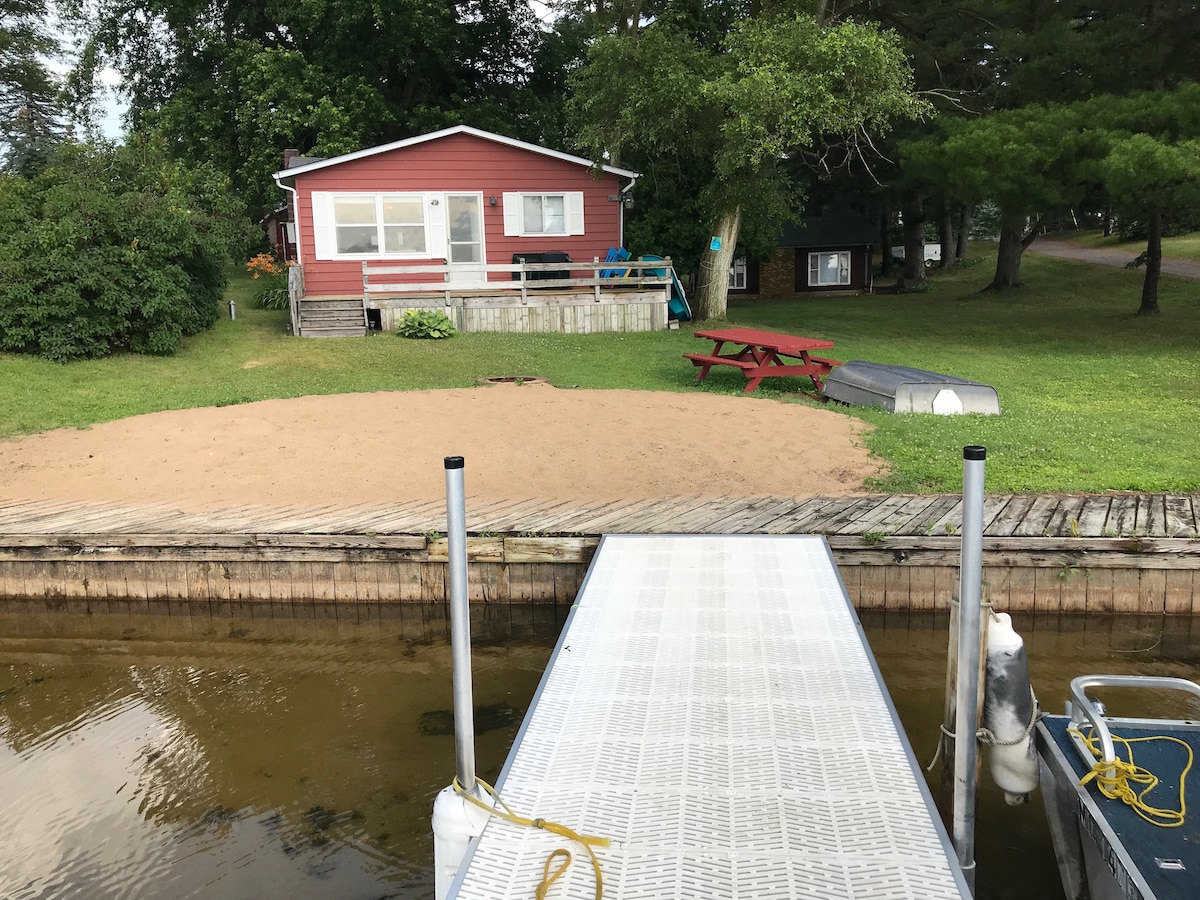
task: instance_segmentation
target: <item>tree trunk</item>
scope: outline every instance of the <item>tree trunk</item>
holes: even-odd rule
[[[1026,217],[1023,215],[1003,216],[995,275],[987,290],[1000,290],[1022,286],[1020,275],[1021,258],[1026,245],[1025,238]]]
[[[1110,203],[1106,203],[1103,213],[1103,237],[1110,237],[1112,234],[1112,227],[1113,221],[1111,205]]]
[[[1161,238],[1161,214],[1157,205],[1152,205],[1147,224],[1148,237],[1147,241],[1146,270],[1138,315],[1157,315],[1160,311],[1158,300],[1158,285],[1160,276],[1162,255]]]
[[[923,196],[919,194],[910,194],[902,208],[903,228],[905,255],[902,276],[908,287],[925,281],[924,258],[924,223],[925,217]]]
[[[694,316],[697,320],[725,320],[727,311],[728,276],[740,228],[740,206],[721,213],[713,236],[719,239],[720,249],[714,250],[709,246],[701,254],[697,301],[695,305]]]
[[[947,269],[953,266],[954,260],[954,235],[952,214],[949,203],[942,201],[939,212],[939,238],[941,257],[939,268]]]
[[[969,239],[973,218],[973,206],[969,204],[964,204],[959,211],[959,221],[957,237],[957,244],[955,256],[956,260],[966,259],[969,253]]]
[[[878,208],[877,234],[879,239],[881,250],[881,278],[891,278],[894,273],[893,259],[891,251],[891,233],[892,215],[890,199],[885,195],[880,201]]]

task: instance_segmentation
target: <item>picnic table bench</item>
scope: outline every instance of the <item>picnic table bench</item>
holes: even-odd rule
[[[751,393],[766,377],[809,376],[818,390],[822,385],[821,379],[842,362],[837,360],[811,355],[810,351],[832,348],[834,344],[830,341],[745,328],[696,330],[695,337],[714,341],[712,353],[687,353],[683,356],[701,369],[696,379],[702,382],[713,366],[730,366],[740,369],[748,380],[742,393]],[[736,345],[739,349],[723,353],[726,344]]]

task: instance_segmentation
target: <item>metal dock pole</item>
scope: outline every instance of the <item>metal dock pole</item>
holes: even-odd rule
[[[984,473],[986,450],[980,446],[968,446],[963,449],[964,466],[963,485],[963,522],[961,546],[959,629],[956,697],[953,817],[953,840],[959,862],[973,894],[975,890],[974,836],[976,813],[977,767],[977,744],[979,685]]]
[[[446,481],[452,665],[456,760],[456,777],[461,788],[468,793],[477,794],[474,746],[470,619],[467,582],[468,575],[466,545],[464,473],[465,462],[463,457],[453,456],[444,459]]]
[[[444,459],[446,481],[453,695],[456,759],[456,784],[442,790],[435,800],[432,822],[434,835],[435,865],[435,899],[446,899],[471,840],[480,835],[490,815],[487,810],[467,800],[464,793],[478,799],[484,799],[476,779],[473,720],[473,697],[470,637],[470,615],[468,599],[464,477],[464,457],[452,456]]]

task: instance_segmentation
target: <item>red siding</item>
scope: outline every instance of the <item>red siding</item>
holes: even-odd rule
[[[620,202],[608,199],[620,191],[619,177],[608,173],[595,180],[587,167],[466,134],[458,134],[321,169],[296,177],[300,224],[300,253],[306,292],[311,295],[336,294],[362,294],[362,268],[360,260],[335,261],[315,259],[311,195],[313,191],[454,191],[483,193],[485,250],[488,264],[511,264],[513,253],[562,250],[578,261],[603,260],[609,248],[618,244],[620,235]],[[509,237],[504,234],[502,193],[507,192],[550,192],[581,191],[584,195],[584,235],[539,237]],[[439,264],[437,259],[416,261],[412,264]],[[497,206],[487,205],[490,196],[497,197]]]

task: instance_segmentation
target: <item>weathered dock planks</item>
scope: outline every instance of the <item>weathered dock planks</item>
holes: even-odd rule
[[[206,602],[227,610],[241,604],[442,602],[446,595],[445,511],[442,501],[404,501],[350,506],[231,507],[203,512],[151,505],[0,502],[0,601],[70,604],[72,609],[140,609],[158,602]],[[468,501],[468,554],[472,569],[471,599],[489,602],[571,601],[602,533],[826,534],[850,594],[861,609],[932,609],[945,607],[956,586],[962,510],[958,495],[874,495],[792,498],[717,498],[698,496],[585,503],[529,499]],[[1199,614],[1200,494],[1016,495],[996,494],[985,498],[984,587],[997,606],[1017,611]]]

